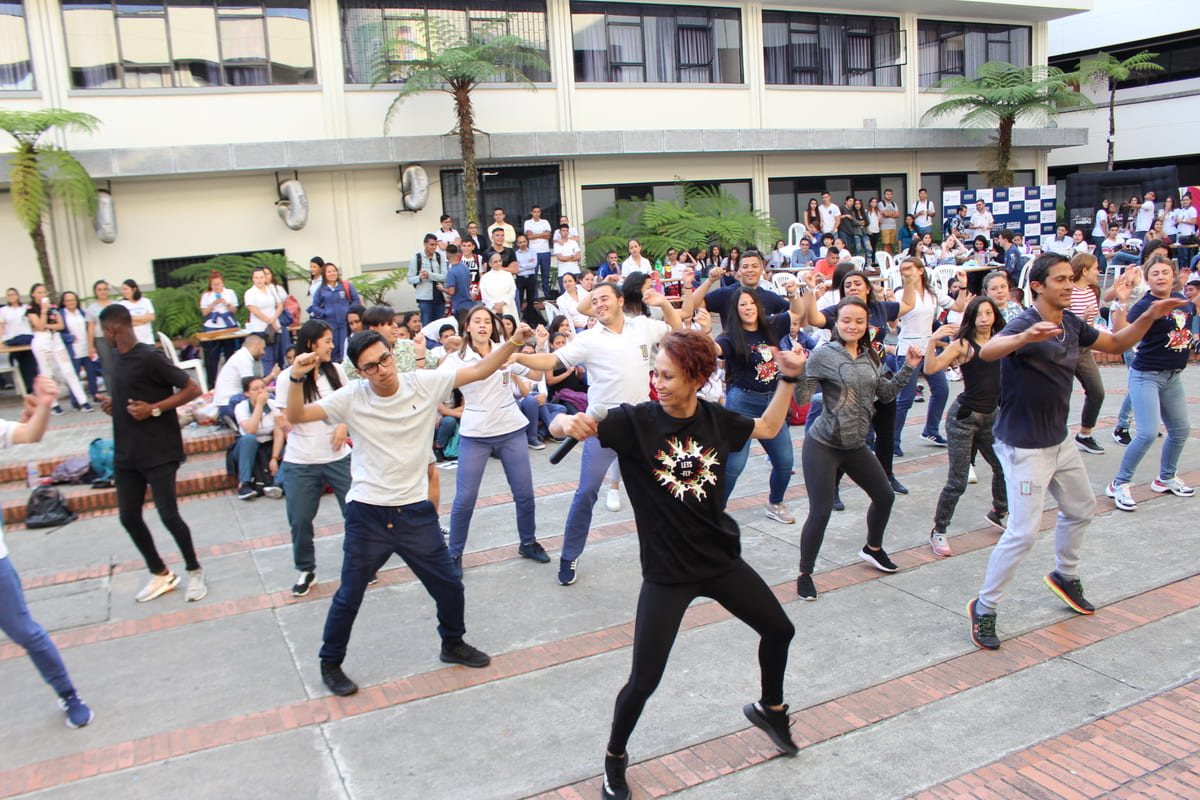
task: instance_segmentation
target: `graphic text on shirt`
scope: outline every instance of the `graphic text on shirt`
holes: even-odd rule
[[[715,469],[718,465],[717,453],[710,448],[705,448],[689,437],[682,439],[673,437],[666,442],[667,448],[655,453],[654,459],[661,466],[652,473],[657,481],[677,499],[684,500],[689,493],[699,500],[704,500],[707,494],[706,485],[716,486],[717,478]]]

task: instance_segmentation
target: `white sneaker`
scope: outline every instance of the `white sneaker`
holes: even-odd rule
[[[148,602],[174,589],[179,584],[179,577],[169,571],[164,575],[154,575],[151,579],[137,594],[135,598],[137,602]]]
[[[185,596],[187,602],[192,602],[201,600],[207,595],[208,591],[205,580],[203,568],[188,572],[189,580]]]
[[[1158,478],[1153,480],[1150,487],[1153,492],[1160,493],[1169,492],[1177,496],[1184,497],[1194,496],[1195,490],[1188,486],[1176,477],[1170,479],[1165,481]]]
[[[967,481],[968,484],[978,484],[978,477],[974,466],[969,466]]]
[[[606,502],[606,507],[608,511],[613,512],[621,511],[622,503],[619,490],[610,488],[607,493]]]
[[[1129,483],[1119,484],[1112,482],[1106,488],[1106,495],[1114,500],[1114,503],[1117,508],[1124,511],[1135,511],[1137,508],[1137,504],[1133,499],[1131,495]]]
[[[795,518],[783,503],[773,504],[767,503],[765,513],[768,518],[786,524],[794,524]]]
[[[263,487],[263,491],[266,497],[274,499],[279,499],[283,497],[283,490],[280,486],[271,485]]]

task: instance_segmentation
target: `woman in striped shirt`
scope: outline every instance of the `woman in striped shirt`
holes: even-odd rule
[[[1082,412],[1079,432],[1075,437],[1076,446],[1085,453],[1100,454],[1105,451],[1095,440],[1092,435],[1105,395],[1104,385],[1090,348],[1081,347],[1075,373],[1085,392],[1085,400]],[[1089,325],[1093,325],[1099,313],[1097,284],[1099,271],[1098,259],[1089,253],[1076,253],[1071,260],[1074,288],[1069,310]]]

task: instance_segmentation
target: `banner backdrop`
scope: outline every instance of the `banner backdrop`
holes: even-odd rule
[[[1052,238],[1056,231],[1057,219],[1057,185],[1041,186],[998,188],[986,188],[958,191],[944,191],[942,195],[943,231],[950,217],[955,215],[960,204],[967,207],[969,217],[979,199],[983,199],[994,219],[993,235],[1003,227],[1023,234],[1028,246],[1040,245],[1042,235]]]

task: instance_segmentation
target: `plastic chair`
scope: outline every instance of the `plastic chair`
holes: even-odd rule
[[[851,257],[851,261],[854,265],[856,271],[861,271],[865,269],[866,263],[866,258],[863,256],[856,255]]]
[[[789,285],[794,286],[798,284],[798,278],[794,273],[788,272],[779,272],[772,275],[770,282],[778,294],[786,296]]]
[[[182,362],[172,342],[163,332],[159,331],[157,336],[164,352],[175,366],[185,371],[190,370],[195,370],[197,382],[203,394],[208,392],[208,388],[206,374],[202,359],[190,359]]]
[[[544,316],[547,326],[551,323],[555,317],[559,316],[561,313],[557,306],[548,300],[544,300],[543,303],[542,315]]]
[[[1019,274],[1017,285],[1028,297],[1029,285],[1028,277],[1033,262],[1033,258],[1028,258],[1024,263]]]
[[[934,278],[939,289],[944,292],[948,285],[949,279],[954,278],[958,269],[957,265],[947,264],[939,265],[933,268]]]
[[[875,263],[881,275],[887,274],[892,268],[894,264],[894,259],[891,254],[884,250],[879,250],[875,252]]]

